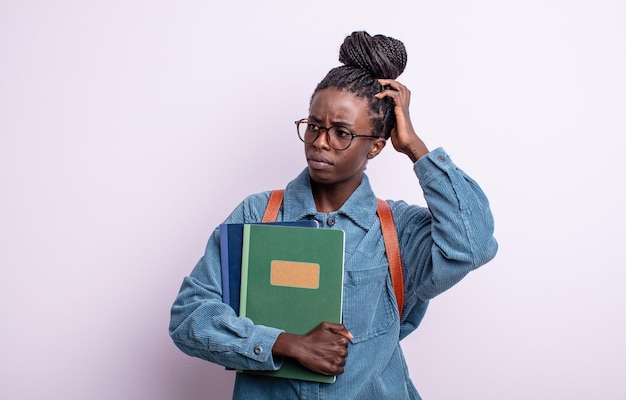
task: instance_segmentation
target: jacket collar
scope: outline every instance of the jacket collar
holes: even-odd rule
[[[305,219],[308,217],[313,217],[318,213],[312,195],[308,168],[305,168],[296,178],[287,185],[284,196],[283,205],[283,211],[284,219],[293,221]],[[377,218],[376,213],[377,200],[372,190],[367,176],[363,173],[361,183],[348,199],[337,212],[346,216],[352,220],[357,225],[366,230],[372,225],[374,218]]]

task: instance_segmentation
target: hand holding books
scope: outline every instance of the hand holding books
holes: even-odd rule
[[[347,347],[352,336],[344,325],[335,323],[323,322],[311,331],[304,335],[297,335],[286,333],[281,334],[276,342],[272,351],[275,356],[284,356],[292,358],[308,369],[321,374],[331,376],[341,375],[344,371],[345,359],[348,354]]]

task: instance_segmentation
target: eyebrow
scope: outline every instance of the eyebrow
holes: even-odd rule
[[[343,121],[331,121],[331,126],[338,126],[348,128],[353,128],[353,124],[349,122]],[[309,115],[308,119],[312,121],[317,123],[321,122],[321,119],[313,115]]]

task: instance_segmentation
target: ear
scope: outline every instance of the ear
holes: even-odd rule
[[[382,150],[385,146],[387,142],[385,138],[380,138],[378,139],[372,140],[372,144],[370,148],[370,150],[367,156],[368,159],[371,159],[377,156]]]

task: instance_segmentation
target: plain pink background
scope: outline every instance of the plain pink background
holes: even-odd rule
[[[622,1],[406,1],[230,2],[226,5],[205,1],[1,1],[0,5],[0,399],[229,399],[234,373],[182,354],[167,336],[170,306],[182,280],[201,256],[209,234],[247,193],[282,187],[306,165],[292,122],[307,115],[308,100],[315,85],[336,62],[339,44],[353,29],[388,34],[404,40],[409,52],[408,69],[399,79],[413,90],[412,121],[430,147],[444,146],[458,164],[482,185],[492,203],[501,250],[495,260],[434,301],[421,328],[403,343],[413,379],[425,399],[625,399],[626,344],[624,273],[625,180],[626,32],[623,22],[626,9]],[[378,196],[424,204],[408,160],[389,147],[367,169]]]

